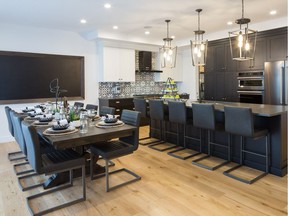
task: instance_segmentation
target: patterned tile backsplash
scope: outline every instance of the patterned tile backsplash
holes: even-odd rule
[[[135,81],[136,82],[100,82],[99,85],[99,98],[103,98],[124,97],[131,97],[135,94],[161,94],[161,91],[163,87],[164,83],[160,82],[155,82],[154,79],[154,73],[144,72],[136,72]],[[114,90],[117,86],[119,90],[117,94]]]

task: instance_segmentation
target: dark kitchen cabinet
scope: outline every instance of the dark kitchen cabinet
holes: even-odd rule
[[[215,74],[211,73],[205,73],[204,76],[204,99],[207,100],[215,100]]]
[[[217,73],[211,73],[205,74],[205,83],[204,98],[205,100],[222,101],[238,102],[239,98],[238,99],[237,88],[237,73],[235,72],[219,72]]]
[[[123,109],[133,110],[134,107],[133,98],[111,98],[99,98],[99,106],[101,110],[101,106],[115,107],[114,108],[116,109],[115,114],[117,115],[121,115]]]
[[[267,38],[267,61],[274,61],[281,60],[285,60],[287,56],[287,31],[286,34],[283,34],[275,36],[271,36]]]
[[[285,60],[287,56],[287,27],[275,29],[259,32],[256,43],[255,57],[254,60],[240,61],[233,60],[231,55],[229,39],[228,38],[208,42],[207,59],[205,67],[205,84],[204,97],[206,100],[225,101],[230,101],[234,102],[239,100],[237,92],[237,73],[244,71],[251,71],[264,70],[264,63],[267,61]]]
[[[236,70],[236,63],[232,59],[229,41],[227,40],[221,40],[218,44],[218,42],[214,44],[208,45],[207,55],[207,59],[205,68],[205,72],[211,73],[212,72],[232,72]]]

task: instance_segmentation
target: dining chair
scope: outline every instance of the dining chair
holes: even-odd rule
[[[86,105],[85,109],[88,110],[96,110],[97,111],[98,109],[98,105],[90,104],[86,104]]]
[[[74,107],[83,108],[84,107],[84,103],[80,102],[74,102]]]
[[[8,124],[8,128],[11,135],[15,139],[13,124],[11,118],[10,112],[14,111],[8,106],[5,106],[5,112]],[[17,151],[8,153],[8,159],[11,161],[19,160],[23,159],[27,158],[26,157],[21,150],[19,151]]]
[[[14,131],[15,137],[22,151],[25,156],[26,161],[20,163],[14,164],[14,170],[16,174],[17,175],[21,175],[18,179],[19,185],[22,191],[26,191],[43,185],[44,181],[43,180],[36,183],[32,185],[27,186],[22,184],[22,179],[29,177],[37,176],[38,175],[32,167],[27,158],[27,144],[25,140],[22,128],[22,121],[25,121],[25,117],[18,113],[14,112],[13,111],[11,117],[14,128]],[[47,143],[42,139],[39,138],[39,142],[40,152],[42,154],[48,152],[52,152],[54,149],[51,145]],[[26,169],[19,171],[17,170],[22,167],[26,168]],[[22,175],[25,174],[27,175]]]
[[[15,139],[19,146],[23,155],[26,160],[25,162],[21,162],[13,165],[14,171],[16,174],[17,175],[21,175],[27,173],[33,172],[33,168],[32,170],[31,168],[20,171],[17,170],[22,167],[25,167],[30,164],[29,163],[27,160],[27,149],[25,141],[23,135],[21,126],[21,122],[23,121],[25,117],[23,116],[22,116],[14,111],[11,111],[10,114],[11,122],[13,126],[14,135]]]
[[[109,168],[108,164],[109,160],[117,158],[131,154],[138,149],[139,141],[139,134],[140,116],[140,112],[128,110],[122,110],[121,120],[126,124],[131,125],[137,127],[133,135],[126,137],[122,137],[117,140],[112,140],[101,142],[95,144],[90,146],[91,153],[91,157],[100,156],[105,160],[105,174],[100,175],[101,177],[105,175],[106,181],[106,192],[108,192],[115,189],[133,182],[137,181],[141,179],[141,177],[135,173],[125,168],[120,169],[109,172]],[[120,172],[125,172],[133,176],[134,178],[111,187],[109,185],[109,176]],[[90,173],[92,181],[100,176],[99,175],[94,177],[93,171],[94,169],[94,164],[92,159],[90,166],[91,169]]]
[[[26,197],[29,210],[34,215],[42,215],[77,203],[86,200],[85,165],[85,158],[81,157],[78,153],[70,149],[61,150],[57,150],[47,153],[41,154],[40,149],[40,143],[38,135],[35,127],[24,121],[22,121],[22,127],[25,140],[27,144],[27,157],[29,162],[37,174],[42,174],[49,175],[69,171],[69,183],[42,192]],[[36,199],[67,188],[73,186],[73,170],[80,169],[82,170],[82,196],[78,198],[71,200],[73,198],[70,197],[68,202],[48,208],[44,210],[38,210],[37,207],[37,201],[33,202]],[[74,192],[70,194],[79,194]],[[60,202],[58,198],[57,203]],[[38,211],[36,213],[36,208]]]
[[[104,116],[108,114],[113,115],[115,114],[116,109],[112,107],[105,106],[101,106],[99,112],[99,116]]]

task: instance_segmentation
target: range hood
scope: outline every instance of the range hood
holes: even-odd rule
[[[152,52],[144,51],[139,51],[139,68],[138,72],[156,72],[160,73],[164,71],[161,70],[158,70],[152,69]]]

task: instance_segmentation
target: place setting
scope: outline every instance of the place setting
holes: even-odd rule
[[[43,115],[39,115],[36,119],[38,120],[33,121],[32,125],[37,126],[46,126],[53,125],[53,122],[54,118],[52,114],[45,114]]]
[[[97,127],[100,128],[110,128],[123,126],[125,123],[120,120],[113,115],[107,115],[102,117],[101,116],[101,121],[100,121],[94,125]]]
[[[67,120],[65,119],[61,120],[52,122],[52,126],[43,131],[43,135],[65,135],[72,134],[78,132],[78,129],[74,126],[69,124]]]

